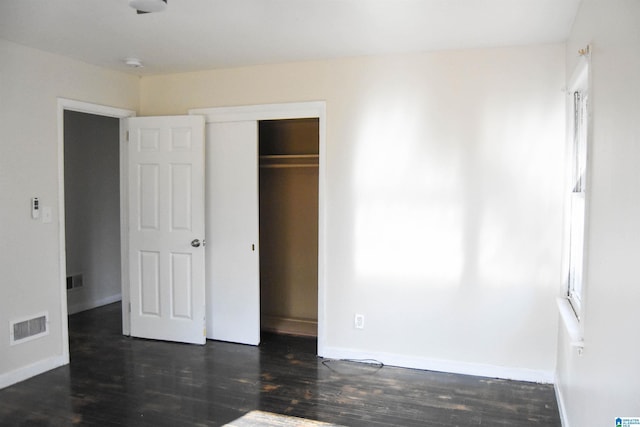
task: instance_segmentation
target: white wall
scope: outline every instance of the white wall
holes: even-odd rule
[[[64,121],[64,145],[66,266],[67,276],[82,274],[84,286],[67,290],[68,311],[70,314],[104,305],[121,299],[120,210],[120,178],[119,174],[120,148],[120,119],[70,111],[66,111]]]
[[[534,379],[548,379],[555,367],[557,319],[554,303],[560,271],[561,186],[564,146],[564,99],[560,91],[564,81],[564,46],[537,47],[447,52],[276,65],[143,78],[140,83],[142,115],[185,113],[189,108],[325,99],[327,103],[327,344],[333,354],[371,354],[392,363]],[[9,348],[8,327],[0,327],[0,387],[23,375],[63,361],[61,300],[64,296],[59,269],[57,126],[56,96],[131,109],[138,105],[138,79],[0,40],[0,123],[4,132],[0,160],[0,239],[3,243],[0,261],[0,326],[14,318],[49,310],[51,332],[48,337]],[[52,206],[55,220],[49,225],[29,218],[29,198],[39,195],[43,206]],[[354,312],[366,314],[366,329],[356,331],[352,325]]]
[[[615,417],[640,417],[640,400],[638,396],[640,381],[640,309],[640,288],[637,276],[637,265],[640,254],[640,150],[640,3],[636,0],[583,0],[567,46],[567,71],[576,65],[578,50],[588,44],[592,47],[592,77],[591,90],[593,138],[590,150],[590,186],[588,215],[584,313],[584,353],[580,355],[570,347],[564,328],[560,328],[557,383],[564,409],[565,427],[614,426]]]
[[[557,339],[557,315],[555,303],[560,275],[564,130],[564,45],[445,52],[273,65],[150,77],[141,79],[141,115],[184,114],[191,108],[316,100],[327,101],[326,289],[327,293],[326,356],[373,356],[391,364],[548,381],[553,379]],[[365,314],[365,330],[353,329],[354,313]]]
[[[137,77],[110,71],[0,40],[0,126],[2,130],[0,164],[0,323],[0,387],[64,362],[62,331],[66,320],[60,308],[66,295],[61,282],[59,240],[58,195],[58,153],[57,96],[130,109],[137,109],[139,82]],[[16,346],[9,346],[9,320],[37,314],[47,310],[50,317],[49,336]],[[54,221],[49,224],[31,219],[29,203],[33,196],[40,197],[41,205],[52,207]]]

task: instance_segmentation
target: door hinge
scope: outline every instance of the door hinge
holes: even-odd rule
[[[126,141],[129,142],[129,130],[127,130],[126,133]]]
[[[131,302],[129,302],[128,305],[128,312],[131,313]]]

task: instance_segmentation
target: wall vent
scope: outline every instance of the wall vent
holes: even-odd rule
[[[67,277],[66,286],[67,290],[83,287],[83,276],[80,272],[80,274],[75,274]]]
[[[48,317],[48,313],[45,312],[32,317],[15,320],[10,322],[10,345],[18,344],[42,337],[48,334],[49,330],[48,326],[49,322]]]

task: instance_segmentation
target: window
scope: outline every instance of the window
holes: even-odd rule
[[[572,79],[571,95],[572,99],[571,106],[572,117],[571,122],[569,162],[570,160],[570,175],[568,201],[568,249],[567,296],[576,317],[580,319],[582,307],[585,235],[585,220],[587,185],[587,163],[589,104],[588,77],[588,70],[586,60],[578,68],[576,78]]]

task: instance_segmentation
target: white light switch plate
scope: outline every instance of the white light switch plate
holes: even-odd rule
[[[42,208],[42,222],[45,223],[51,223],[52,221],[52,208],[50,207],[46,207],[46,206]]]

